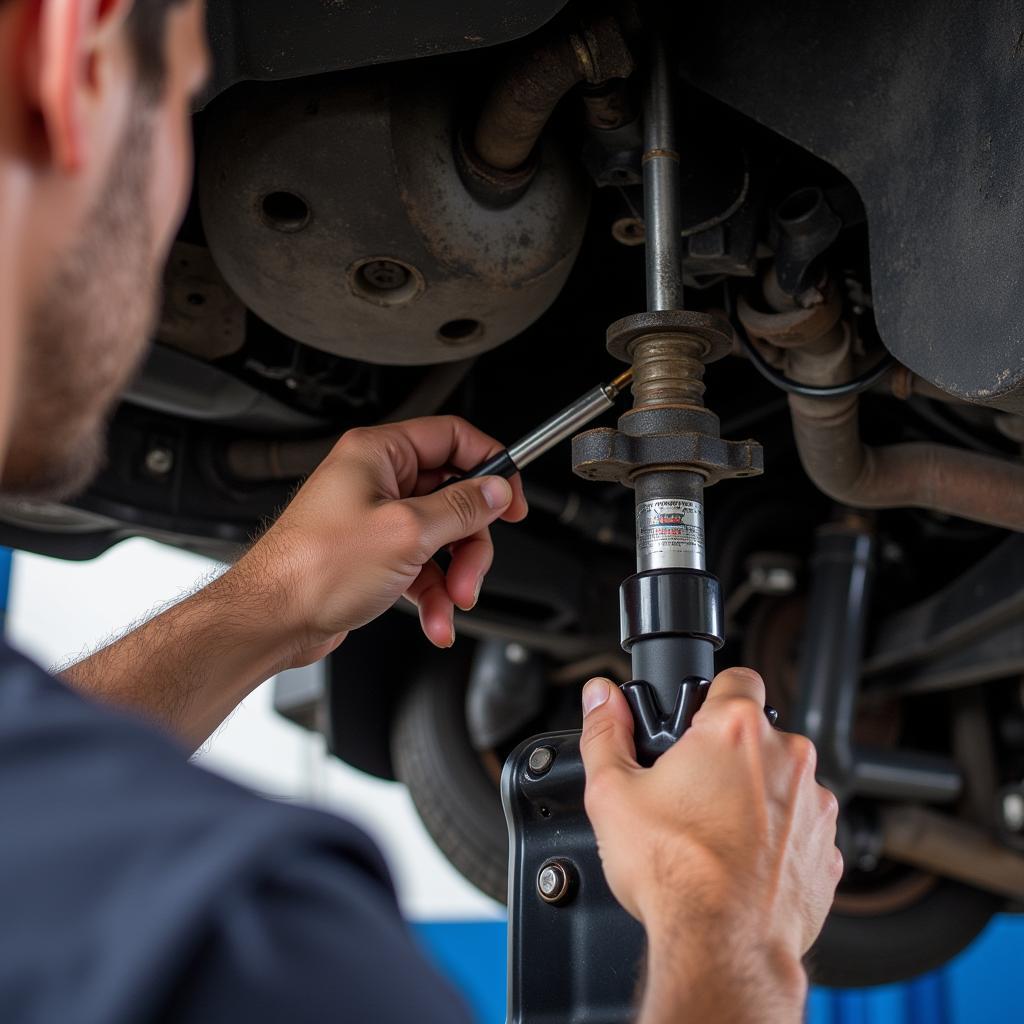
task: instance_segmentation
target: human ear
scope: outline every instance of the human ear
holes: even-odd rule
[[[81,170],[88,158],[88,140],[89,117],[107,84],[104,62],[108,61],[133,0],[39,0],[30,6],[29,20],[22,38],[22,73],[26,94],[44,130],[52,163],[62,173],[73,174]]]

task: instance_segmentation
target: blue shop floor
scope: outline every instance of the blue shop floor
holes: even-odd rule
[[[808,1024],[1007,1024],[1024,1021],[1024,916],[996,918],[976,942],[945,968],[904,984],[861,990],[814,989],[808,1002]],[[501,922],[418,922],[414,928],[435,961],[464,993],[477,1014],[479,1024],[502,1024],[505,1019],[505,924]]]

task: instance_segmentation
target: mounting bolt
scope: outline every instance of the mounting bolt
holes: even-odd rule
[[[537,877],[537,891],[542,900],[550,904],[557,904],[562,902],[569,896],[572,885],[573,877],[571,866],[560,860],[548,860],[541,868]]]
[[[361,267],[359,272],[364,281],[372,287],[384,291],[396,290],[406,284],[410,277],[409,271],[402,265],[394,261],[386,259],[379,259],[368,262]]]
[[[530,775],[534,777],[540,777],[546,774],[552,765],[555,758],[555,751],[550,746],[538,746],[531,751],[528,761],[528,770]]]
[[[174,466],[174,453],[169,447],[155,446],[147,451],[144,460],[144,465],[146,472],[155,477],[162,477],[167,475]]]
[[[1004,825],[1009,831],[1017,833],[1024,832],[1024,793],[1017,791],[1010,791],[1003,794],[1001,805],[1001,811]]]

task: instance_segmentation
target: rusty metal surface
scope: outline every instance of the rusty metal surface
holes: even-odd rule
[[[882,848],[886,856],[944,876],[951,877],[994,893],[1015,898],[1024,898],[1024,856],[1000,844],[977,826],[916,806],[905,805],[884,808],[881,812]]]
[[[631,347],[637,339],[657,332],[684,333],[700,341],[700,360],[706,364],[722,358],[730,352],[732,343],[732,328],[724,318],[708,313],[690,310],[666,310],[639,313],[624,317],[612,323],[608,328],[606,336],[606,347],[611,355],[625,362],[632,362]]]
[[[633,380],[631,388],[634,400],[634,409],[677,404],[688,405],[702,404],[705,387],[703,382],[704,366],[701,358],[703,346],[701,339],[687,334],[660,333],[639,338],[630,346],[633,357]]]
[[[581,82],[596,84],[615,78],[626,78],[634,70],[632,57],[614,18],[603,16],[570,26],[559,23],[520,53],[508,67],[484,103],[473,138],[473,154],[487,167],[505,171],[516,171],[529,161],[542,131],[558,103],[569,90]]]
[[[602,131],[613,131],[633,122],[638,115],[625,82],[620,78],[595,85],[583,87],[582,92],[586,123],[592,128]]]
[[[208,360],[214,360],[231,354],[241,349],[245,339],[245,307],[227,285],[206,247],[178,241],[173,246],[165,269],[163,283],[163,302],[155,339],[188,354]]]
[[[697,473],[703,478],[705,487],[728,478],[758,475],[763,471],[763,453],[760,445],[752,441],[731,441],[698,432],[654,434],[635,437],[610,428],[597,428],[575,436],[572,445],[573,470],[584,479],[617,482],[632,486],[637,473],[661,470],[671,470]]]
[[[788,396],[796,443],[803,467],[817,487],[835,501],[858,508],[923,508],[1013,530],[1024,530],[1024,463],[930,442],[915,442],[870,448],[861,441],[859,425],[859,401],[856,395],[828,399]],[[752,336],[786,345],[786,374],[794,380],[815,385],[831,385],[850,380],[854,373],[852,349],[853,326],[830,315],[836,305],[827,302],[818,308],[767,312],[754,310],[748,302],[737,307],[741,323]]]
[[[718,417],[704,407],[704,365],[730,351],[732,332],[726,320],[712,314],[686,310],[663,310],[627,316],[611,324],[606,335],[610,353],[633,364],[633,407],[620,417],[616,429],[600,428],[585,432],[572,439],[573,471],[585,479],[617,482],[634,487],[638,475],[669,472],[693,474],[707,487],[723,479],[759,475],[763,470],[762,446],[753,440],[735,441],[721,439]]]
[[[491,349],[521,332],[545,311],[561,290],[580,246],[588,208],[588,191],[557,140],[543,147],[532,184],[521,199],[503,210],[486,207],[468,194],[456,165],[453,142],[456,83],[444,81],[424,65],[414,65],[403,78],[391,69],[358,72],[344,78],[245,86],[222,97],[209,108],[198,184],[203,225],[216,264],[235,293],[262,319],[290,337],[329,352],[374,363],[419,364],[458,361]],[[366,260],[390,260],[409,269],[410,280],[422,286],[369,295],[357,275]],[[298,197],[308,215],[275,222],[262,206],[276,192]]]

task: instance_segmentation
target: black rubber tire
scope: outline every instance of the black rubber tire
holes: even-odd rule
[[[996,896],[950,880],[941,880],[916,903],[893,913],[874,916],[831,915],[808,958],[809,972],[813,983],[833,987],[866,987],[897,982],[940,967],[973,941],[1005,901]]]
[[[391,731],[391,751],[396,777],[406,785],[424,825],[447,859],[476,887],[503,904],[507,898],[507,832],[498,788],[488,775],[477,751],[472,748],[466,727],[465,695],[468,672],[454,672],[446,666],[445,671],[428,670],[413,682],[401,700]]]

